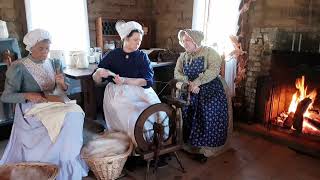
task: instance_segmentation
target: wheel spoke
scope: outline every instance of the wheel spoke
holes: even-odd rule
[[[148,132],[153,131],[153,129],[149,129],[147,130],[143,130],[143,132],[144,134]]]
[[[147,119],[148,122],[153,125],[155,123],[153,122],[149,119]]]
[[[168,115],[166,115],[166,117],[162,120],[161,124],[163,124],[163,123],[167,118],[168,120]]]
[[[164,128],[169,127],[169,123],[168,125],[163,126]]]
[[[144,129],[143,132],[144,138],[147,142],[151,142],[152,140],[152,138],[154,134],[154,130],[152,129],[146,129],[148,130]]]

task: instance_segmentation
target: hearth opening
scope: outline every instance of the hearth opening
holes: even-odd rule
[[[319,95],[320,91],[320,54],[284,52],[273,51],[271,58],[271,66],[269,76],[260,76],[257,80],[257,87],[255,109],[255,116],[256,121],[262,123],[267,126],[277,127],[281,129],[309,136],[317,136],[320,140],[320,99]]]

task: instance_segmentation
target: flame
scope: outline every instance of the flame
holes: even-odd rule
[[[302,77],[297,79],[295,84],[297,89],[298,89],[298,92],[295,93],[292,97],[292,98],[288,111],[289,113],[292,112],[294,113],[296,110],[299,102],[306,98],[310,98],[312,101],[309,106],[307,110],[304,114],[305,118],[309,114],[308,110],[313,107],[312,106],[317,95],[316,91],[314,90],[309,94],[307,94],[307,90],[308,88],[309,87],[305,86],[305,78],[303,75]]]
[[[299,102],[306,98],[310,98],[312,101],[309,105],[306,111],[303,116],[305,117],[309,117],[310,115],[310,114],[309,110],[311,109],[317,95],[316,90],[313,90],[311,93],[307,94],[307,90],[308,88],[309,87],[305,86],[305,78],[303,75],[302,77],[297,79],[295,83],[295,85],[298,90],[292,97],[289,108],[288,107],[288,112],[290,113],[292,112],[293,114],[296,110]],[[303,123],[303,131],[308,129],[311,130],[318,130],[309,123],[305,121]]]

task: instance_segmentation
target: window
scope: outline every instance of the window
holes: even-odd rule
[[[236,35],[237,24],[239,13],[238,7],[239,7],[240,0],[194,0],[193,12],[192,27],[194,29],[199,30],[204,32],[204,44],[209,46],[213,46],[220,54],[224,54],[226,58],[225,61],[225,72],[224,76],[229,88],[232,97],[235,93],[235,86],[234,82],[236,74],[236,66],[237,62],[235,58],[231,56],[228,56],[230,52],[234,50],[234,48],[230,40],[229,35]]]
[[[192,28],[198,30],[203,31],[205,36],[204,43],[210,46],[216,46],[220,54],[226,51],[230,51],[231,46],[229,42],[229,35],[235,35],[237,27],[237,23],[239,14],[238,6],[239,7],[240,0],[194,0],[193,15],[192,24]]]
[[[48,30],[52,36],[51,50],[63,50],[68,51],[79,50],[83,50],[87,51],[90,47],[87,8],[87,0],[25,0],[25,4],[27,20],[28,29],[29,31],[38,28],[40,28]]]

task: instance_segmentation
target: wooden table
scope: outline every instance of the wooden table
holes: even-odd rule
[[[68,77],[73,79],[80,80],[83,104],[84,111],[86,115],[86,119],[96,119],[96,98],[93,92],[94,92],[94,82],[91,76],[96,68],[97,68],[97,64],[90,64],[89,67],[90,68],[82,69],[68,67],[64,70],[64,74]]]
[[[90,64],[88,68],[84,69],[80,69],[68,67],[64,70],[64,74],[68,77],[74,79],[80,80],[81,84],[81,88],[83,101],[83,105],[84,111],[86,115],[86,119],[90,119],[92,120],[96,119],[97,115],[97,102],[95,93],[95,87],[96,89],[94,82],[92,78],[93,71],[97,68],[97,64]],[[155,70],[164,67],[174,66],[175,62],[160,62],[158,63],[152,62],[152,66]]]

